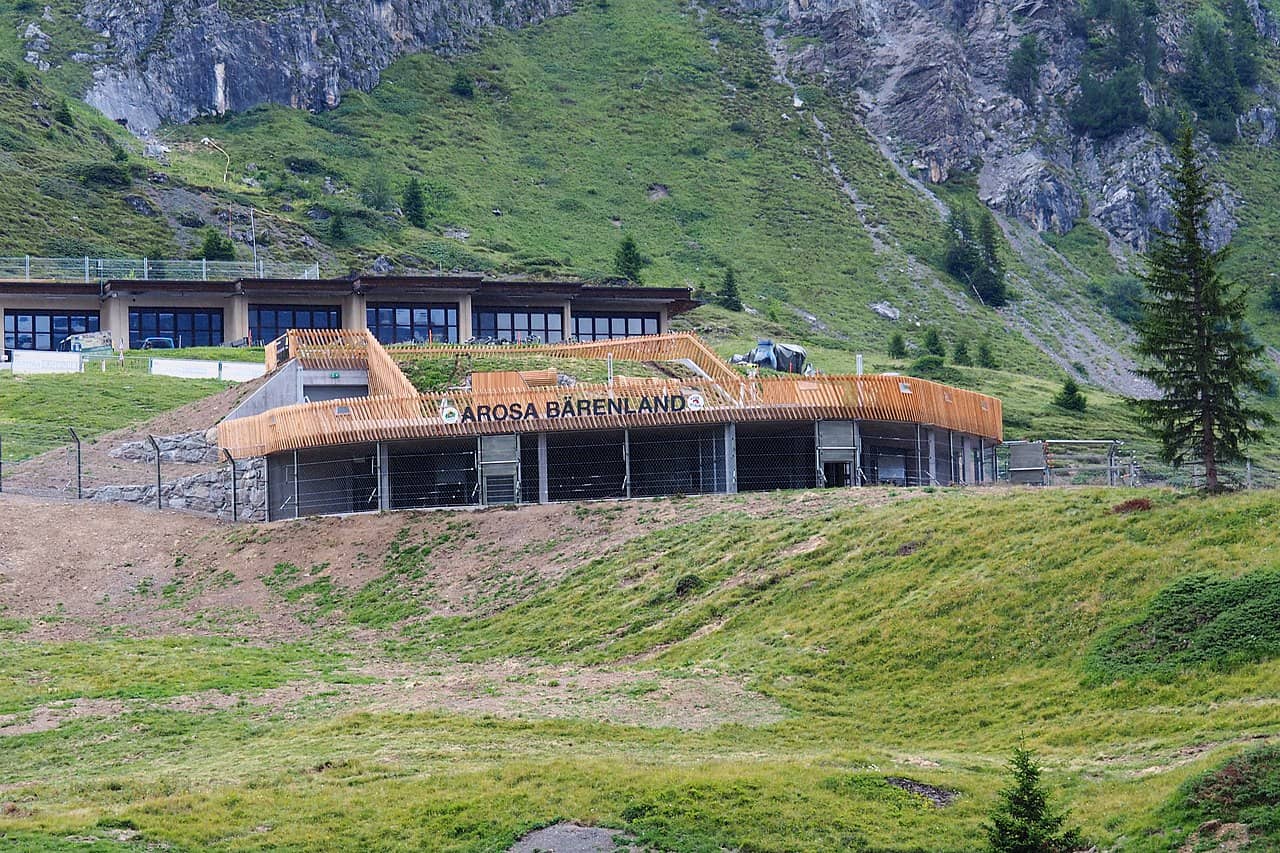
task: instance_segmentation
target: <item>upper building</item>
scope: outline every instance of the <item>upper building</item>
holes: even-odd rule
[[[496,341],[557,343],[575,338],[581,342],[667,333],[671,317],[697,306],[689,288],[596,285],[575,281],[530,281],[461,274],[332,278],[231,278],[223,280],[179,280],[160,278],[114,278],[91,280],[80,282],[0,278],[0,318],[3,324],[5,349],[54,350],[71,334],[108,330],[118,348],[140,348],[147,338],[169,338],[178,347],[211,346],[247,340],[255,345],[275,340],[288,329],[369,329],[381,343],[429,342],[461,343],[475,338]],[[164,275],[163,262],[154,262],[149,273]]]

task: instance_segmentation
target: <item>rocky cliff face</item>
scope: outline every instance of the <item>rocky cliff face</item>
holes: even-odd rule
[[[746,0],[745,6],[774,16],[768,23],[790,44],[790,68],[856,91],[868,128],[899,163],[925,181],[940,182],[959,172],[976,172],[982,201],[1042,232],[1064,233],[1085,214],[1119,245],[1142,250],[1154,229],[1166,226],[1168,197],[1162,187],[1162,165],[1171,159],[1164,140],[1140,127],[1101,142],[1075,134],[1067,120],[1065,105],[1076,94],[1086,42],[1067,18],[1075,4],[1035,0],[789,0],[784,7],[770,7],[766,0]],[[1036,96],[1029,105],[1005,90],[1010,55],[1024,34],[1034,34],[1044,52]],[[1185,18],[1171,11],[1162,12],[1158,30],[1167,66],[1178,67],[1177,45]],[[1213,213],[1213,242],[1224,244],[1235,229],[1233,195],[1225,188]],[[1276,39],[1276,27],[1264,10],[1251,0],[1256,26],[1264,37]],[[1274,135],[1274,110],[1264,107],[1253,123]]]
[[[372,89],[382,72],[398,55],[428,50],[460,50],[488,28],[523,26],[571,10],[572,0],[311,0],[286,7],[281,2],[240,2],[200,0],[86,0],[84,24],[102,36],[112,56],[96,70],[86,100],[112,118],[126,121],[134,132],[145,133],[164,121],[184,122],[198,115],[244,110],[267,102],[309,109],[335,107],[345,89]]]

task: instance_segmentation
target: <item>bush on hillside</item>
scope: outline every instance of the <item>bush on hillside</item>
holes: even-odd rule
[[[231,239],[220,232],[212,229],[207,231],[200,249],[195,254],[194,258],[216,261],[235,261],[234,245]]]
[[[888,347],[888,353],[891,358],[900,359],[906,358],[907,354],[906,344],[903,335],[899,332],[895,332],[890,339]]]
[[[1212,820],[1248,824],[1250,836],[1256,840],[1267,839],[1274,841],[1280,838],[1280,810],[1275,805],[1280,802],[1280,745],[1268,744],[1232,758],[1220,767],[1188,782],[1180,792],[1183,806],[1193,815],[1196,823]]]
[[[456,96],[465,99],[470,99],[474,97],[474,85],[472,79],[464,71],[460,70],[456,73],[450,88],[450,92]]]
[[[1272,568],[1230,578],[1205,574],[1189,576],[1159,592],[1140,617],[1106,633],[1087,657],[1086,668],[1092,682],[1100,683],[1122,678],[1152,677],[1162,681],[1171,679],[1187,668],[1206,667],[1221,670],[1280,657],[1280,598],[1280,569]]]

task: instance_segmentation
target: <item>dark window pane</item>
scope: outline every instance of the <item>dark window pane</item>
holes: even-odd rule
[[[644,319],[645,334],[658,334],[659,328],[658,319],[655,317],[649,317]]]
[[[4,314],[4,332],[15,332],[15,316],[12,314]]]
[[[643,334],[643,320],[637,317],[627,318],[627,332],[628,336],[637,336]]]
[[[34,317],[30,315],[19,315],[17,329],[19,331],[28,332],[33,331],[34,323]]]
[[[47,316],[38,315],[34,317],[35,327],[35,331],[42,333],[48,333],[50,330],[51,317]]]

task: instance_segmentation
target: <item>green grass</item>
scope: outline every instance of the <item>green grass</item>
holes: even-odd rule
[[[17,461],[66,444],[71,440],[67,428],[74,428],[83,440],[91,440],[98,435],[146,420],[158,414],[216,393],[230,386],[215,380],[193,380],[137,374],[88,372],[80,374],[15,376],[7,372],[0,372],[0,430],[5,462]]]
[[[584,507],[579,535],[586,554],[563,578],[488,616],[426,619],[404,594],[429,582],[464,516],[438,513],[409,523],[380,553],[384,574],[362,585],[342,582],[342,567],[259,567],[280,605],[302,615],[323,610],[330,627],[304,644],[247,643],[214,637],[97,640],[73,643],[0,640],[0,712],[23,716],[44,705],[79,697],[123,702],[113,716],[84,716],[49,731],[0,738],[0,781],[16,807],[0,816],[0,832],[33,849],[58,849],[65,839],[130,826],[146,841],[192,850],[308,849],[335,837],[364,849],[500,850],[529,829],[565,819],[618,827],[661,850],[973,850],[1013,745],[1026,744],[1045,762],[1047,783],[1090,841],[1105,849],[1171,851],[1204,819],[1245,819],[1273,845],[1277,835],[1260,804],[1274,787],[1274,762],[1266,752],[1239,772],[1218,770],[1249,738],[1273,736],[1280,661],[1272,648],[1220,668],[1184,659],[1157,675],[1141,667],[1101,679],[1090,676],[1090,653],[1136,619],[1169,627],[1168,592],[1202,575],[1247,585],[1271,573],[1280,545],[1274,494],[1248,494],[1210,500],[1164,491],[1087,490],[905,493],[882,504],[809,509],[780,494],[776,512],[742,512],[733,497],[703,520],[651,526],[629,543],[601,551],[589,547],[595,508]],[[372,679],[359,670],[382,659],[394,667],[439,667],[457,661],[545,661],[572,668],[641,666],[647,674],[628,691],[634,701],[657,701],[659,679],[740,678],[787,710],[781,723],[684,731],[579,719],[545,720],[349,706],[341,699],[342,686]],[[956,804],[939,810],[884,782],[892,774],[958,791]],[[211,689],[239,698],[203,711],[173,701]],[[259,697],[283,684],[314,684],[281,706]],[[1153,502],[1149,512],[1114,514],[1111,507],[1136,495]],[[1246,779],[1231,804],[1212,794],[1221,779]],[[1112,655],[1140,660],[1147,650],[1121,644]]]
[[[511,352],[491,355],[454,357],[447,356],[417,357],[399,356],[398,361],[408,377],[419,390],[425,393],[439,392],[463,383],[469,374],[478,372],[529,371],[553,370],[585,383],[603,383],[609,379],[609,366],[605,359],[561,358]],[[667,376],[643,363],[618,359],[613,362],[614,376],[653,378]]]
[[[166,349],[129,351],[129,355],[152,358],[170,358],[263,363],[265,358],[264,347],[229,347],[211,346],[209,347],[190,347],[178,349]]]

